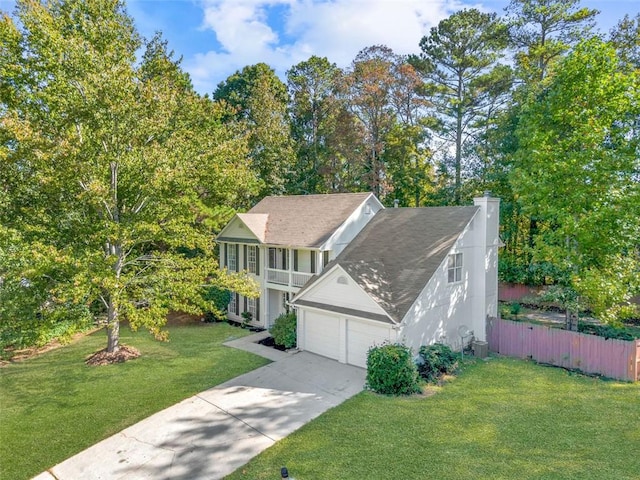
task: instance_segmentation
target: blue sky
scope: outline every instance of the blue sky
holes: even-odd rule
[[[127,8],[141,34],[149,38],[157,31],[161,31],[176,55],[183,57],[183,67],[191,76],[195,87],[201,93],[211,93],[218,83],[246,65],[264,62],[272,66],[283,80],[287,69],[313,55],[323,56],[345,68],[362,48],[376,44],[385,44],[399,54],[418,53],[420,38],[441,20],[457,10],[468,7],[501,13],[510,0],[352,0],[127,0]],[[599,10],[598,28],[606,34],[626,13],[635,16],[640,10],[640,0],[582,0],[581,5]],[[0,0],[0,9],[12,11],[14,0]]]

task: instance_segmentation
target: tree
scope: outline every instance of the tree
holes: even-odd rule
[[[552,262],[566,272],[566,285],[586,297],[591,306],[603,320],[613,321],[615,313],[638,291],[640,220],[640,140],[634,131],[640,113],[639,72],[622,69],[613,46],[594,38],[581,43],[558,65],[541,92],[526,103],[517,129],[518,149],[515,155],[515,170],[511,180],[514,191],[525,212],[540,219],[543,225],[535,236],[535,258]]]
[[[610,39],[611,43],[615,46],[619,57],[624,66],[632,68],[640,68],[640,12],[632,19],[628,14],[621,20],[611,32]]]
[[[364,179],[369,189],[379,197],[384,197],[389,190],[388,182],[382,157],[385,137],[393,126],[395,117],[391,102],[391,93],[395,79],[392,71],[397,58],[393,51],[386,46],[376,45],[364,49],[357,54],[345,79],[345,92],[351,110],[361,125],[365,134],[364,143],[366,150],[366,155],[364,161]]]
[[[579,41],[587,37],[594,25],[594,19],[599,11],[579,7],[580,0],[512,0],[506,10],[508,15],[510,44],[516,49],[516,61],[519,67],[520,76],[526,81],[543,79],[547,74],[550,66]]]
[[[454,203],[459,204],[461,199],[463,164],[463,155],[466,143],[471,139],[474,128],[474,122],[487,113],[496,102],[496,96],[509,90],[508,71],[496,64],[506,48],[507,32],[505,25],[500,22],[495,14],[484,14],[475,9],[466,9],[455,13],[432,28],[429,35],[422,38],[420,45],[422,52],[419,57],[413,57],[412,62],[421,72],[425,79],[427,89],[431,96],[434,114],[440,122],[437,132],[445,141],[443,149],[445,160],[451,148],[454,153],[453,167],[455,172]]]
[[[253,294],[252,285],[240,276],[225,275],[217,269],[211,227],[228,219],[229,207],[239,200],[234,185],[240,185],[240,192],[252,190],[250,174],[243,162],[246,146],[244,138],[221,122],[226,113],[223,107],[195,94],[188,79],[158,36],[148,43],[140,65],[135,56],[142,43],[121,0],[53,0],[45,4],[24,0],[17,3],[17,23],[5,15],[1,23],[3,68],[0,92],[0,182],[3,186],[0,211],[4,223],[0,231],[0,322],[16,322],[16,317],[37,328],[35,319],[99,305],[106,314],[107,352],[119,350],[119,322],[125,318],[133,328],[144,326],[161,339],[167,335],[162,330],[169,309],[200,313],[208,307],[201,290],[206,284]]]
[[[273,69],[264,63],[248,66],[230,76],[226,81],[219,84],[213,95],[214,99],[224,101],[235,109],[235,113],[227,118],[231,121],[241,121],[245,127],[250,149],[249,156],[252,168],[261,184],[257,197],[260,198],[267,195],[286,193],[290,181],[295,158],[291,136],[290,125],[287,109],[289,101],[286,87],[276,75]]]
[[[308,60],[295,65],[287,72],[288,88],[291,100],[290,108],[292,136],[297,152],[297,160],[294,179],[290,193],[326,193],[335,190],[335,179],[342,169],[342,158],[336,147],[339,143],[334,138],[343,131],[338,127],[339,120],[344,117],[346,106],[344,100],[339,98],[338,91],[342,73],[340,69],[325,58],[312,56]]]

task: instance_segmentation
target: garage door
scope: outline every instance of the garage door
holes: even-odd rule
[[[305,311],[304,330],[304,350],[334,359],[339,359],[340,348],[339,327],[339,318],[334,316],[309,311]]]
[[[375,344],[380,344],[389,339],[390,332],[388,326],[380,326],[370,323],[366,323],[353,319],[347,319],[347,363],[366,368],[366,361],[368,349]]]

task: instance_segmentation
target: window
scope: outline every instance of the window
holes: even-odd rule
[[[257,320],[257,309],[256,307],[257,299],[253,298],[247,298],[247,302],[246,309],[247,312],[251,313],[251,315],[252,319]]]
[[[288,269],[288,250],[281,248],[269,247],[269,268],[273,269],[277,269],[286,270]]]
[[[227,252],[227,266],[230,271],[237,271],[237,245],[228,245]]]
[[[323,270],[329,262],[329,251],[323,251]]]
[[[457,253],[455,254],[450,254],[448,257],[448,283],[453,283],[462,281],[462,253]]]
[[[231,295],[231,300],[228,306],[228,311],[229,313],[238,314],[238,307],[237,294],[232,292]]]
[[[251,273],[257,274],[257,257],[256,253],[257,247],[255,246],[248,246],[247,251],[247,263],[248,271]]]

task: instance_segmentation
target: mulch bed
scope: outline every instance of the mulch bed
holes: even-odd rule
[[[140,351],[133,347],[122,345],[114,352],[107,352],[106,349],[101,350],[89,356],[85,361],[86,365],[97,366],[109,365],[111,364],[120,363],[137,358],[141,355]]]
[[[271,347],[278,350],[282,351],[286,351],[286,347],[282,345],[277,345],[273,337],[269,336],[257,342],[258,343],[264,346]]]

